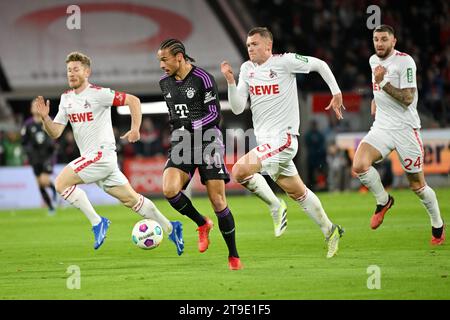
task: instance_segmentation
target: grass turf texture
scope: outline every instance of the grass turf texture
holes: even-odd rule
[[[213,218],[215,226],[211,234],[211,244],[207,252],[200,254],[197,249],[197,235],[194,223],[177,213],[163,199],[154,202],[169,218],[182,221],[184,228],[185,252],[181,257],[177,257],[175,246],[165,237],[160,247],[150,251],[139,249],[131,242],[131,229],[140,217],[123,206],[97,207],[97,211],[112,221],[106,241],[98,251],[93,250],[93,236],[90,225],[82,213],[73,208],[61,209],[55,217],[48,217],[45,209],[0,212],[0,299],[233,299],[450,299],[450,243],[437,247],[430,246],[431,229],[428,216],[417,197],[410,190],[392,191],[396,203],[386,216],[383,225],[374,232],[368,225],[376,204],[371,194],[346,193],[342,194],[318,194],[331,219],[345,228],[346,232],[340,243],[339,256],[326,260],[326,247],[320,230],[303,212],[298,204],[288,198],[288,229],[281,238],[274,238],[272,221],[266,205],[254,196],[229,197],[228,201],[236,220],[238,249],[245,268],[239,271],[228,271],[226,247],[218,228],[217,221],[206,198],[194,198],[193,202],[199,210]],[[443,217],[450,222],[450,189],[436,189]],[[72,265],[79,266],[81,274],[81,289],[69,290],[66,285],[69,275],[67,268]],[[369,276],[367,268],[372,265],[379,266],[381,273],[381,288],[369,290],[367,284]]]

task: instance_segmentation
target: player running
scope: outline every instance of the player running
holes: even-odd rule
[[[37,99],[33,99],[31,103],[31,117],[25,121],[24,125],[21,131],[22,140],[22,144],[37,181],[41,195],[48,208],[48,215],[55,215],[55,207],[57,199],[57,193],[54,185],[51,179],[55,159],[55,146],[51,138],[44,131],[41,119],[37,111]],[[46,188],[50,188],[52,192],[51,198],[48,194]]]
[[[296,73],[308,73],[314,70],[321,75],[331,90],[333,97],[326,110],[333,108],[338,119],[342,118],[341,107],[343,108],[341,92],[331,71],[325,62],[316,58],[290,53],[279,55],[272,55],[273,35],[266,27],[256,27],[249,31],[247,39],[247,47],[250,60],[242,64],[240,71],[237,87],[232,69],[228,62],[223,61],[220,68],[228,83],[228,98],[233,112],[238,115],[244,111],[248,97],[250,97],[253,124],[258,146],[238,160],[232,171],[233,178],[269,205],[274,222],[275,236],[280,237],[287,227],[286,204],[281,200],[277,198],[265,180],[259,172],[264,171],[293,199],[298,202],[303,209],[319,226],[325,237],[328,247],[327,257],[330,258],[337,254],[339,240],[344,231],[340,226],[331,222],[327,216],[317,196],[305,186],[292,160],[297,153],[299,129],[299,110],[296,80]]]
[[[381,182],[380,176],[372,164],[382,160],[395,150],[398,155],[409,182],[410,187],[420,199],[430,217],[432,228],[431,245],[443,245],[445,238],[444,226],[435,192],[426,183],[423,171],[423,145],[420,132],[421,125],[417,109],[418,94],[416,80],[416,66],[412,57],[394,49],[396,42],[393,27],[386,25],[381,25],[373,31],[373,39],[375,54],[370,57],[369,62],[372,72],[373,91],[374,97],[372,101],[372,113],[375,113],[375,120],[369,132],[363,139],[357,149],[353,162],[353,170],[361,181],[375,196],[377,205],[375,212],[371,219],[371,228],[376,230],[382,223],[385,215],[394,203],[394,198],[386,192]]]
[[[214,77],[204,70],[192,64],[195,60],[187,55],[184,46],[179,40],[169,39],[162,42],[157,53],[161,68],[165,73],[160,82],[161,90],[169,110],[171,129],[171,147],[163,176],[163,193],[173,208],[196,223],[198,227],[199,237],[198,248],[200,252],[205,252],[209,245],[209,233],[213,226],[213,222],[208,217],[201,215],[193,205],[190,199],[182,192],[189,183],[197,168],[201,177],[201,181],[206,187],[209,199],[218,220],[219,228],[225,241],[229,252],[228,261],[230,270],[240,270],[242,266],[236,247],[235,238],[235,224],[233,216],[227,204],[225,193],[225,185],[229,180],[229,175],[225,166],[223,155],[224,149],[222,135],[218,126],[220,119],[220,107],[218,91]]]
[[[66,61],[68,82],[71,89],[61,95],[59,110],[53,122],[49,115],[49,100],[45,104],[43,96],[37,97],[37,111],[42,119],[45,131],[54,139],[59,138],[69,121],[81,156],[68,164],[61,172],[56,179],[56,189],[64,199],[83,212],[92,224],[95,238],[94,249],[98,249],[104,241],[110,222],[107,218],[99,216],[89,201],[85,192],[76,185],[81,184],[95,183],[109,194],[145,218],[153,219],[158,222],[176,245],[178,256],[183,253],[184,245],[182,237],[182,226],[180,222],[171,222],[162,214],[150,200],[135,192],[124,175],[118,167],[115,140],[112,127],[110,106],[128,105],[131,113],[131,129],[121,137],[132,143],[138,141],[140,137],[139,130],[142,118],[140,100],[132,95],[93,85],[87,81],[91,73],[91,59],[82,53],[74,52],[68,55]]]

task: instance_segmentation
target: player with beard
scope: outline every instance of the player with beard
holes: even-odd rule
[[[143,217],[157,221],[168,235],[170,240],[175,243],[178,255],[183,253],[184,245],[182,237],[182,224],[176,221],[171,222],[159,211],[152,201],[139,194],[132,188],[124,174],[120,170],[117,163],[116,147],[111,118],[111,106],[128,105],[131,113],[131,129],[121,137],[131,143],[137,142],[140,138],[139,130],[142,117],[140,100],[133,95],[97,86],[89,83],[88,78],[91,73],[91,59],[80,52],[72,52],[66,58],[67,77],[70,89],[61,95],[58,113],[53,121],[49,116],[50,104],[48,99],[46,103],[41,95],[37,99],[37,111],[42,120],[44,129],[52,139],[60,137],[69,121],[81,156],[68,164],[56,178],[55,186],[58,193],[71,204],[82,211],[90,221],[95,238],[94,249],[98,249],[104,241],[111,220],[98,215],[83,190],[76,185],[83,184],[95,183],[106,192]]]
[[[381,25],[373,31],[373,41],[375,54],[370,57],[369,62],[372,72],[373,91],[374,97],[371,104],[372,112],[375,116],[375,120],[370,130],[360,143],[354,157],[353,164],[353,170],[361,181],[375,196],[377,205],[371,220],[371,228],[376,230],[382,223],[385,215],[394,203],[394,198],[386,192],[381,182],[380,176],[372,164],[386,158],[392,151],[396,151],[408,179],[410,188],[418,196],[430,217],[432,229],[431,245],[439,245],[444,243],[445,237],[444,226],[435,192],[426,183],[423,171],[424,151],[420,132],[421,124],[417,109],[418,94],[416,80],[416,65],[412,57],[395,49],[396,40],[393,27],[386,25]]]

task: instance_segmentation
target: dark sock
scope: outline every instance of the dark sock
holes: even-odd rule
[[[41,193],[42,197],[44,200],[49,209],[52,210],[54,209],[48,194],[45,189],[45,187],[41,187],[39,188]]]
[[[229,251],[229,256],[239,257],[236,247],[235,238],[235,224],[233,216],[229,208],[227,206],[225,209],[219,212],[215,212],[218,219],[219,228],[226,243]]]
[[[57,193],[54,185],[51,181],[49,186],[52,191],[53,195],[52,196],[54,200],[56,200],[57,194]]]
[[[441,238],[443,232],[444,224],[442,227],[438,228],[436,228],[432,227],[432,235],[436,238]]]
[[[169,202],[173,208],[183,215],[185,215],[195,222],[198,226],[203,226],[206,222],[205,218],[193,207],[192,203],[188,197],[181,192],[179,192],[175,197],[171,198],[166,198]]]

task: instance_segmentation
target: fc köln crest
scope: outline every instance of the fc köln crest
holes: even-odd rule
[[[85,101],[84,108],[86,109],[91,108],[91,104],[86,100]]]
[[[277,73],[271,69],[270,70],[269,77],[272,78],[278,77]]]

